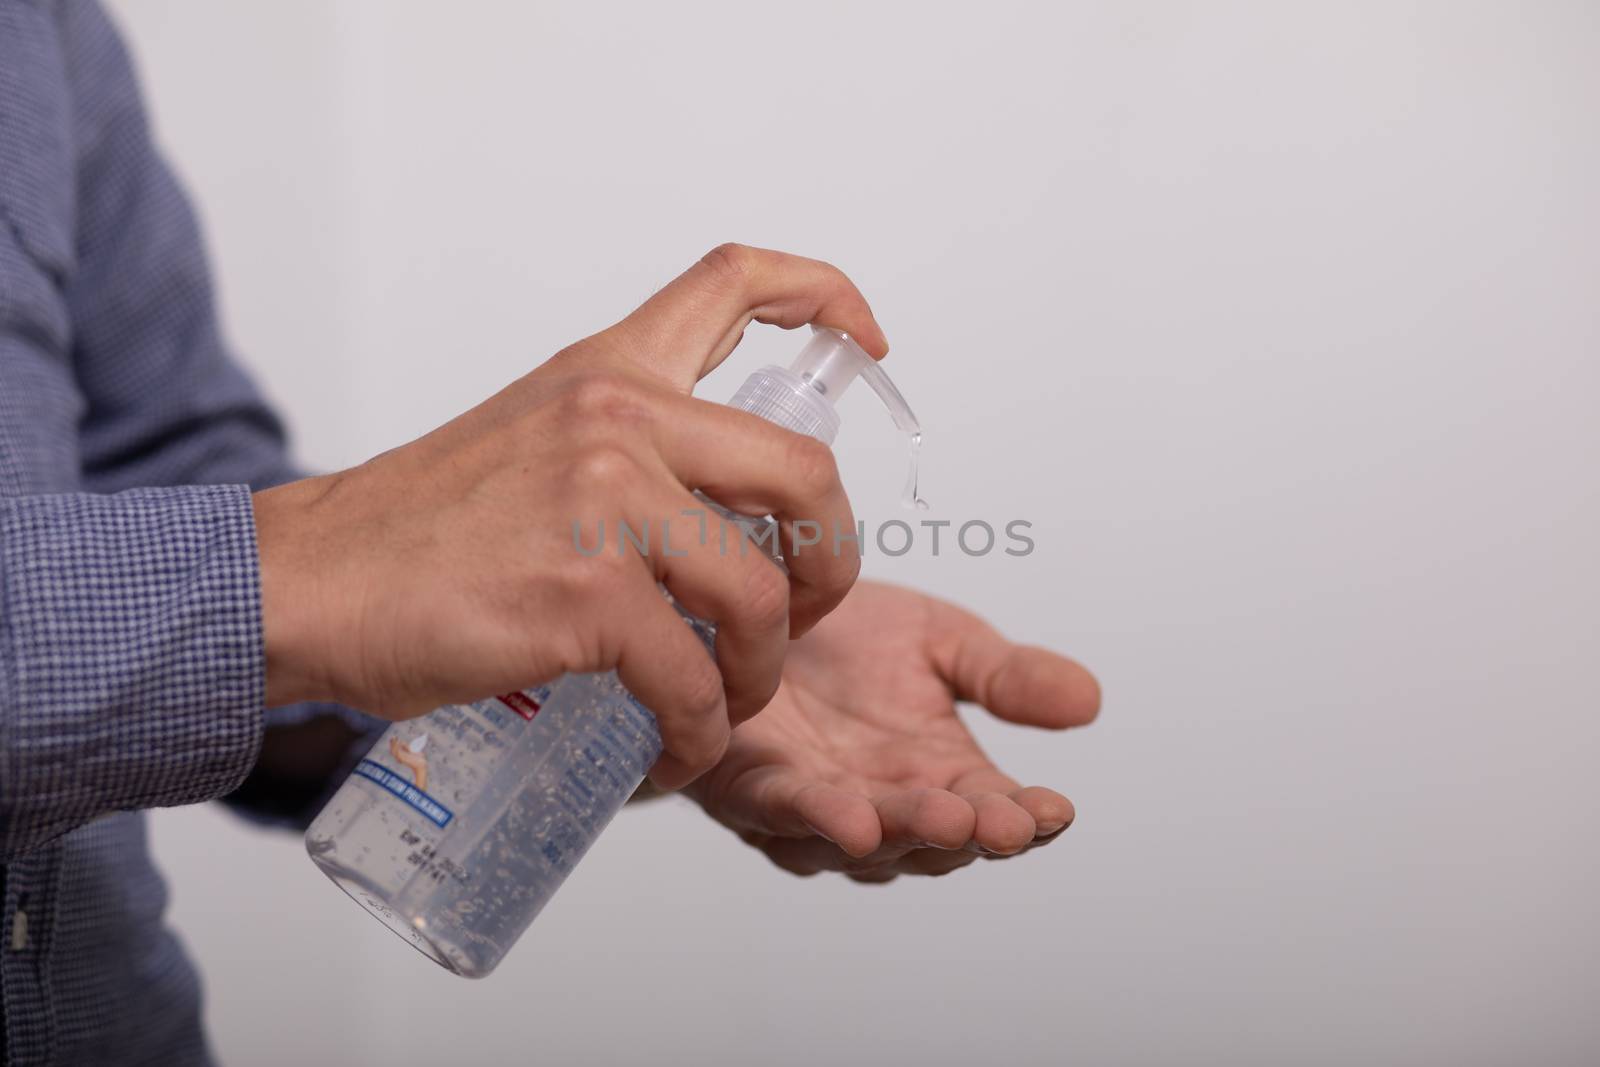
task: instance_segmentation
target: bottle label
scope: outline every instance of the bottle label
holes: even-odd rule
[[[432,882],[467,880],[466,870],[443,851],[451,834],[464,822],[473,822],[475,806],[503,763],[530,737],[528,731],[548,730],[545,718],[536,718],[549,701],[553,687],[543,686],[462,705],[446,705],[423,717],[394,724],[352,771],[350,782],[336,794],[310,829],[312,847],[360,857],[362,874],[372,888],[383,895],[393,894],[418,875]]]
[[[500,695],[496,699],[527,721],[531,721],[540,709],[544,698],[536,699],[533,694],[541,691],[547,694],[548,689],[540,689],[529,693],[515,692]]]
[[[418,811],[440,828],[446,827],[454,816],[453,812],[428,793],[420,789],[383,765],[369,758],[365,758],[354,768],[353,773],[375,783]]]

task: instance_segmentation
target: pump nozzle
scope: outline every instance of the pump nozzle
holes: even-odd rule
[[[920,424],[902,395],[878,362],[874,360],[845,332],[826,327],[814,326],[812,338],[799,354],[790,368],[832,404],[858,374],[870,386],[884,404],[897,427],[909,435],[920,433]]]
[[[834,405],[851,382],[858,376],[864,379],[884,404],[897,427],[908,436],[911,459],[905,494],[906,503],[923,509],[927,506],[917,494],[918,455],[922,438],[919,421],[886,372],[846,332],[813,325],[813,335],[789,369],[770,365],[752,374],[730,402],[731,406],[756,414],[786,428],[803,433],[831,445],[841,422]]]
[[[910,407],[885,371],[846,332],[814,325],[812,337],[789,368],[769,366],[757,371],[746,381],[730,403],[793,430],[804,433],[831,445],[840,424],[835,405],[848,385],[859,375],[881,399],[898,429],[914,438],[920,437],[921,427]]]

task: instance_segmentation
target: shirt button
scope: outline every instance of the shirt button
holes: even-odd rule
[[[21,951],[27,948],[28,940],[28,920],[27,913],[20,908],[14,912],[10,943],[11,951]]]

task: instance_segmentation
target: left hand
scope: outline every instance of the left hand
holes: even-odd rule
[[[1042,786],[1023,787],[988,760],[956,713],[956,700],[977,702],[999,718],[1053,730],[1089,723],[1099,709],[1099,685],[1084,667],[1044,649],[1011,644],[979,618],[957,607],[904,588],[861,580],[836,610],[790,647],[777,696],[756,717],[736,727],[724,759],[687,790],[707,811],[786,870],[803,875],[837,869],[860,881],[885,882],[900,874],[944,874],[983,856],[1011,856],[1049,841],[1073,821],[1074,808],[1064,795]]]

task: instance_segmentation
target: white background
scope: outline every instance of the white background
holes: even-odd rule
[[[868,559],[869,573],[919,585],[982,611],[1016,637],[1065,649],[1095,668],[1107,691],[1102,721],[1070,737],[979,723],[982,738],[1018,777],[1061,787],[1079,803],[1080,824],[1044,853],[887,889],[784,875],[681,802],[625,814],[495,976],[472,984],[428,965],[323,881],[292,837],[251,831],[217,810],[158,812],[154,823],[179,925],[204,971],[217,1050],[232,1065],[590,1063],[1567,1064],[1600,1058],[1597,824],[1600,385],[1600,9],[1588,4],[819,4],[203,3],[116,2],[142,63],[161,135],[201,203],[236,348],[291,417],[301,459],[319,468],[353,463],[430,428],[630,307],[716,242],[737,239],[835,260],[867,291],[895,346],[888,365],[928,426],[924,490],[939,518],[1031,519],[1039,550],[1030,557]],[[851,398],[839,453],[861,515],[895,518],[901,446],[864,395]],[[789,357],[797,337],[754,335],[702,392],[721,399],[757,364]]]

